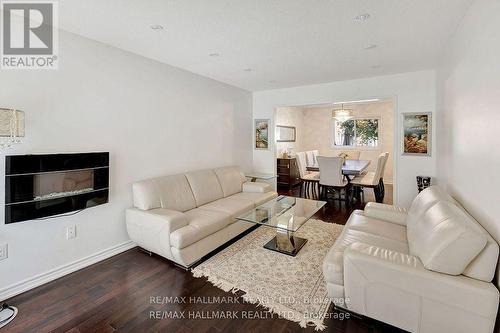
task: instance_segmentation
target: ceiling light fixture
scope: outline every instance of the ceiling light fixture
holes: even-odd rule
[[[344,105],[342,105],[341,109],[337,109],[332,111],[332,117],[338,121],[343,122],[344,122],[353,118],[354,117],[352,109],[346,109],[345,110]]]
[[[152,24],[151,29],[155,31],[159,31],[164,30],[164,27],[162,25],[156,24],[154,25],[153,26]]]
[[[243,70],[246,72],[250,72],[253,70],[251,68],[247,68]]]
[[[365,46],[364,49],[367,50],[374,49],[378,47],[376,44],[369,44]]]
[[[210,53],[209,56],[212,57],[219,57],[220,55],[220,53]]]
[[[370,14],[366,13],[365,14],[361,14],[355,17],[354,19],[357,21],[364,21],[368,20],[371,16]]]
[[[336,102],[332,104],[335,105],[342,105],[342,108],[344,104],[353,104],[362,103],[377,102],[381,100],[379,99],[364,99],[362,100],[354,100],[350,101]]]

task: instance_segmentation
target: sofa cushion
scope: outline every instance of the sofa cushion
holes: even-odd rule
[[[469,277],[483,281],[488,282],[492,282],[493,278],[494,278],[499,256],[499,247],[497,242],[483,229],[483,233],[484,232],[487,239],[487,243],[483,249],[470,263],[466,268],[462,274]]]
[[[333,247],[328,252],[323,263],[323,271],[325,279],[328,283],[333,283],[343,285],[343,261],[345,249],[354,243],[358,242],[365,243],[403,253],[408,253],[408,247],[406,243],[400,242],[394,240],[364,232],[347,228],[336,241]]]
[[[247,180],[238,167],[234,166],[230,166],[226,167],[214,169],[214,171],[218,179],[222,189],[224,197],[227,197],[234,194],[238,193],[242,191],[242,184]]]
[[[493,280],[496,270],[499,254],[499,245],[492,237],[459,203],[455,201],[456,205],[471,219],[475,222],[473,226],[475,230],[476,230],[486,236],[487,242],[483,249],[472,261],[467,267],[462,274],[469,277],[487,282],[491,282]]]
[[[255,207],[254,202],[246,199],[229,197],[227,198],[223,198],[199,207],[208,210],[213,210],[223,212],[229,214],[233,220],[238,216],[254,208]]]
[[[488,238],[483,234],[477,231],[473,226],[475,222],[461,210],[458,206],[451,202],[445,201],[440,201],[427,210],[424,214],[414,225],[411,231],[408,229],[408,238],[410,253],[419,257],[422,262],[427,269],[443,273],[454,275],[462,274],[471,261],[482,251],[485,246]]]
[[[406,226],[407,213],[407,209],[401,207],[385,204],[373,202],[368,202],[365,206],[364,211],[365,215],[373,218],[401,225]]]
[[[452,201],[453,199],[443,190],[437,186],[432,186],[420,192],[417,196],[413,201],[408,211],[408,214],[406,222],[409,233],[411,230],[415,224],[425,212],[439,201]]]
[[[140,182],[133,184],[133,188],[134,206],[139,209],[146,210],[158,208],[162,208],[179,211],[183,212],[192,209],[196,207],[196,203],[190,186],[184,174],[178,174],[180,175],[175,175],[157,178]]]
[[[462,274],[469,277],[487,282],[491,282],[494,277],[499,254],[499,248],[498,244],[488,233],[458,202],[442,189],[436,186],[432,186],[419,194],[412,204],[410,209],[406,218],[407,230],[409,234],[414,233],[415,228],[425,212],[434,205],[441,201],[454,203],[474,223],[468,224],[474,229],[485,236],[488,241],[482,251],[471,261]],[[381,217],[384,212],[380,211],[376,212],[376,209],[371,209],[375,212],[370,211],[371,206],[377,204],[369,203],[365,209],[366,214],[375,217],[377,212]],[[379,204],[376,208],[383,206]],[[387,207],[394,207],[385,205]],[[401,213],[401,220],[403,216]],[[397,207],[392,209],[398,209]]]
[[[151,179],[137,182],[132,185],[133,195],[133,199],[134,207],[143,210],[148,210],[152,209],[161,208],[161,202],[160,198],[159,189],[155,180]]]
[[[271,192],[272,188],[270,184],[266,183],[254,182],[247,182],[243,183],[243,192],[250,193],[262,193]]]
[[[406,227],[404,226],[366,216],[362,213],[353,213],[358,215],[354,218],[350,220],[348,227],[353,230],[357,230],[380,236],[395,240],[400,242],[407,243],[407,236]]]
[[[271,192],[261,193],[238,193],[231,196],[230,198],[241,199],[253,202],[255,206],[258,206],[268,201],[277,197],[278,195],[276,192],[272,191]]]
[[[220,184],[216,175],[214,171],[210,169],[206,169],[208,170],[203,170],[186,173],[187,179],[191,187],[197,206],[199,207],[207,203],[223,198],[223,192]]]
[[[207,210],[196,208],[185,213],[189,221],[188,225],[176,230],[170,234],[170,243],[172,247],[179,249],[184,248],[224,228],[230,224],[232,220],[231,220],[230,215],[219,211]]]

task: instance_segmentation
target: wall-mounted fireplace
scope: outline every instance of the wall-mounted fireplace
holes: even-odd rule
[[[44,218],[72,212],[107,203],[109,195],[109,153],[98,153],[61,154],[41,155],[28,155],[6,156],[5,224]]]

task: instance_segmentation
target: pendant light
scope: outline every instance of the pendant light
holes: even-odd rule
[[[344,104],[343,103],[341,109],[337,109],[332,111],[332,117],[336,119],[336,120],[340,122],[344,122],[353,118],[354,118],[353,111],[352,109],[348,109],[344,108]]]

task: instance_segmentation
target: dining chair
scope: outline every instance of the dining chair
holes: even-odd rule
[[[383,202],[385,195],[385,186],[383,181],[383,177],[389,154],[388,152],[379,155],[375,172],[369,172],[360,175],[351,180],[351,184],[356,188],[363,194],[364,188],[372,188],[374,191],[376,202],[381,203]]]
[[[307,151],[305,152],[306,158],[306,165],[309,166],[316,166],[317,164],[317,162],[315,154],[313,150],[309,151]]]
[[[319,182],[319,186],[320,198],[327,198],[329,192],[332,191],[333,193],[337,192],[339,193],[338,200],[342,200],[342,190],[346,191],[344,197],[347,204],[350,204],[350,185],[349,183],[342,173],[343,159],[339,157],[330,157],[318,156],[318,162],[320,171]],[[334,197],[335,200],[335,194]]]
[[[319,156],[319,150],[312,150],[313,156],[313,160],[314,164],[312,165],[318,165],[317,157]]]
[[[319,182],[319,172],[311,172],[307,171],[307,161],[305,152],[297,152],[296,156],[300,179],[301,179],[300,190],[300,197],[304,189],[304,197],[307,197],[309,195],[309,191],[311,190],[313,198],[316,194],[316,188]]]

